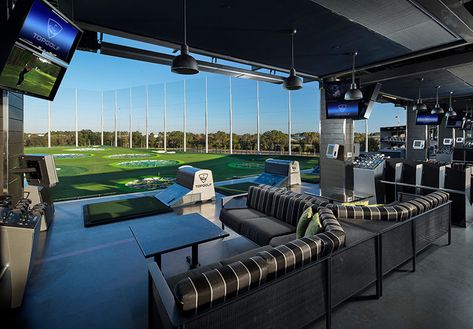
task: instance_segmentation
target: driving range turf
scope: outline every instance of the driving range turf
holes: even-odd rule
[[[127,182],[138,179],[155,176],[168,177],[175,177],[178,167],[185,164],[201,168],[213,170],[214,181],[220,181],[260,174],[263,170],[263,165],[253,165],[257,164],[263,164],[267,158],[290,159],[299,161],[301,169],[310,169],[318,164],[318,157],[279,156],[214,154],[192,153],[159,154],[145,149],[135,149],[107,147],[101,147],[94,150],[82,150],[71,147],[59,147],[49,148],[43,147],[39,148],[25,148],[25,154],[55,154],[76,153],[90,154],[91,156],[81,158],[61,159],[55,159],[59,180],[59,184],[52,189],[52,196],[54,200],[61,200],[144,191],[126,186]],[[117,166],[118,163],[139,160],[175,160],[179,164],[154,168],[125,168]],[[124,159],[107,157],[116,154],[143,154],[143,158]]]

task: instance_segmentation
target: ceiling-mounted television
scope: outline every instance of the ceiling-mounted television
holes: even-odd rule
[[[74,24],[46,1],[42,0],[22,0],[17,2],[7,23],[0,33],[2,44],[0,51],[0,87],[11,90],[46,99],[53,100],[82,34],[82,30]]]
[[[45,99],[54,99],[55,95],[66,70],[66,68],[55,63],[39,55],[40,54],[18,43],[11,49],[10,55],[0,74],[0,86],[10,90],[17,91],[29,95]]]
[[[463,121],[461,117],[460,116],[456,116],[452,117],[453,116],[446,118],[446,128],[456,128],[458,129],[462,127]]]
[[[418,113],[416,117],[416,125],[439,125],[442,119],[442,116],[438,115],[439,114],[423,113]]]
[[[473,122],[471,121],[467,121],[463,120],[463,122],[462,129],[465,130],[471,130],[473,125]]]
[[[371,85],[362,88],[363,96],[363,100],[361,101],[362,105],[362,108],[359,119],[369,119],[382,86],[379,82],[375,84]]]
[[[326,119],[358,119],[360,115],[361,111],[361,103],[357,101],[342,101],[338,102],[332,102],[326,103]]]

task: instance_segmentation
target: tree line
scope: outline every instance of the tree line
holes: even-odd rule
[[[284,152],[288,150],[288,134],[278,130],[272,130],[264,132],[260,136],[260,151]],[[294,134],[292,140],[292,152],[319,153],[320,136],[318,132],[302,132],[304,133]],[[240,150],[257,151],[257,135],[248,133],[242,134],[237,134],[233,133],[233,150]],[[228,132],[219,131],[212,133],[208,133],[209,149],[225,151],[229,149],[229,136]],[[51,131],[51,146],[75,146],[75,131]],[[79,146],[101,145],[101,133],[90,130],[79,130],[78,137]],[[28,147],[47,147],[47,134],[42,134],[24,133],[24,145]],[[205,134],[186,132],[187,143],[186,147],[196,150],[205,150]],[[167,133],[167,147],[171,149],[182,149],[184,136],[183,131],[171,131]],[[164,132],[150,133],[148,137],[149,148],[164,148]],[[136,131],[132,133],[133,147],[138,147],[145,148],[146,137],[142,132]],[[117,141],[119,147],[129,147],[129,131],[119,131]],[[108,131],[104,131],[104,145],[114,146],[115,132]],[[374,134],[370,134],[369,139],[369,151],[377,151],[379,148],[379,140]],[[365,134],[359,133],[354,133],[354,142],[359,143],[362,151],[364,151],[365,143]]]

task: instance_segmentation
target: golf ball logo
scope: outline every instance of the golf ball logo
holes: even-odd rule
[[[55,37],[59,34],[60,34],[63,29],[63,27],[55,20],[51,18],[48,18],[48,38],[51,39]]]
[[[339,104],[338,107],[339,111],[343,113],[345,112],[347,108],[347,104]]]
[[[202,173],[204,174],[200,174],[199,177],[202,183],[205,183],[208,177],[208,174],[206,173]]]

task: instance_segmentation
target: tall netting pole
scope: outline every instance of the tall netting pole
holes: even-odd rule
[[[129,91],[129,100],[130,104],[129,111],[129,148],[132,148],[133,146],[132,134],[133,126],[132,128],[133,122],[132,103],[132,88],[130,88]]]
[[[148,123],[149,105],[149,93],[148,86],[146,86],[146,106],[145,125],[145,130],[146,138],[145,136],[146,149],[150,148],[149,147],[149,138]]]
[[[101,95],[101,145],[104,145],[104,93],[102,90]]]
[[[260,150],[260,109],[259,90],[259,81],[256,81],[256,106],[257,114],[256,121],[257,139],[257,151],[259,154]]]
[[[183,83],[183,151],[186,152],[187,140],[186,136],[187,128],[187,120],[186,115],[187,117],[187,109],[186,90],[186,80],[184,80]]]
[[[48,148],[51,148],[51,101],[48,101]]]
[[[163,115],[164,123],[164,141],[163,139],[164,147],[164,151],[167,151],[167,128],[166,124],[167,116],[167,101],[166,96],[167,92],[166,87],[166,82],[164,82],[164,86],[163,95],[164,95],[163,100],[163,107],[164,111]]]
[[[117,94],[117,90],[115,90],[115,125],[115,129],[114,144],[116,148],[118,145],[118,105]]]
[[[79,144],[78,137],[78,91],[76,87],[75,92],[75,144],[77,148]]]
[[[230,129],[229,136],[229,153],[232,154],[233,152],[233,133],[232,106],[232,81],[230,76],[229,79],[229,125]]]
[[[208,79],[209,78],[205,77],[205,152],[207,153],[209,152],[208,137]]]
[[[368,119],[366,119],[365,122],[365,152],[368,152],[369,148],[369,140],[368,123]]]

